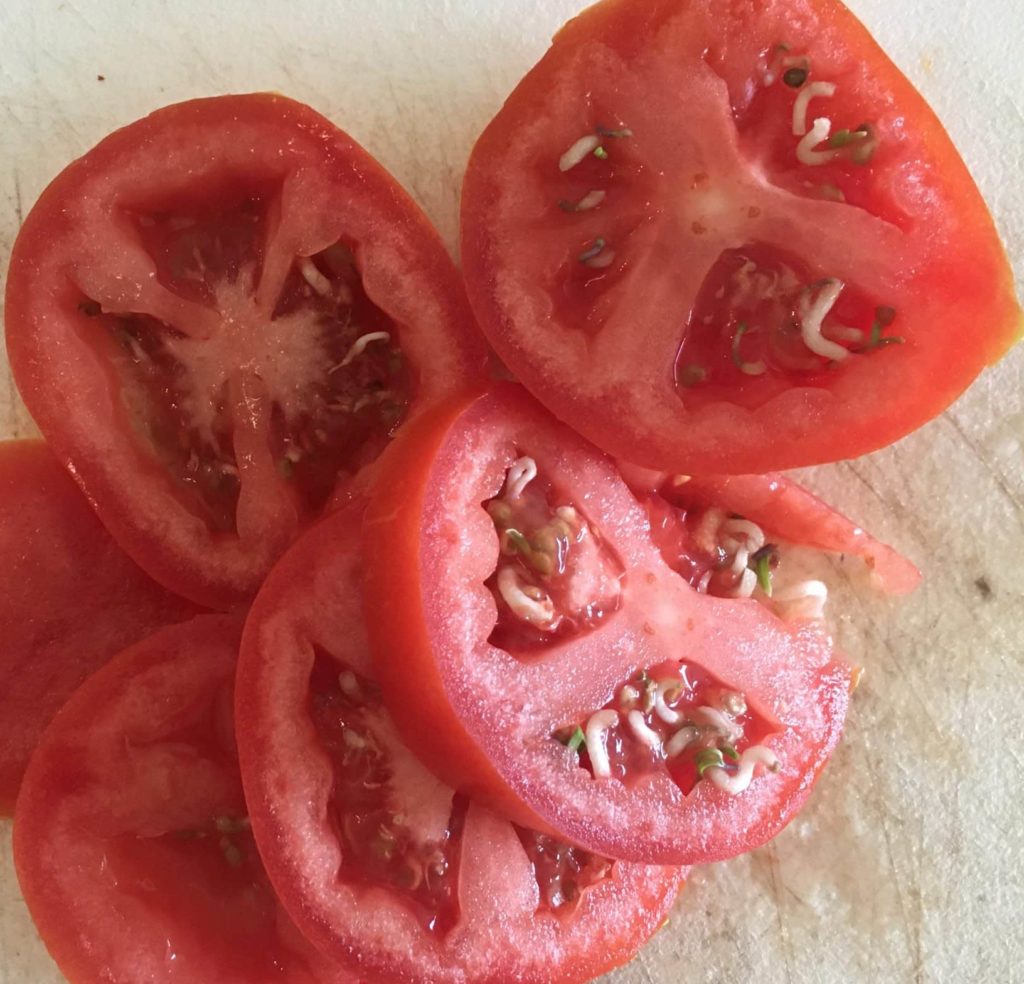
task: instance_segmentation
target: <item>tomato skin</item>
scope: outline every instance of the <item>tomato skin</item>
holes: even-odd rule
[[[281,913],[247,834],[231,830],[231,844],[242,853],[229,860],[222,821],[245,816],[231,721],[231,694],[241,619],[208,615],[158,632],[118,656],[83,685],[57,715],[43,737],[29,767],[16,810],[13,847],[19,883],[44,944],[72,984],[189,980],[190,984],[356,984],[356,979],[320,959]]]
[[[126,211],[163,196],[218,200],[224,181],[290,183],[286,205],[268,213],[270,230],[260,275],[282,283],[292,259],[324,248],[340,235],[351,236],[365,291],[401,325],[401,347],[415,378],[416,407],[483,371],[486,359],[456,270],[428,219],[382,167],[345,134],[308,107],[271,93],[200,99],[167,107],[112,134],[55,178],[29,214],[13,249],[6,292],[6,337],[11,366],[23,399],[59,459],[66,465],[122,548],[159,583],[207,607],[229,609],[250,597],[287,543],[314,520],[264,451],[277,393],[252,380],[232,387],[226,398],[252,412],[251,419],[236,418],[235,451],[251,491],[240,497],[233,531],[214,530],[170,475],[125,403],[123,384],[87,335],[79,307],[85,288],[100,293],[103,311],[130,312],[150,307],[168,323],[183,310],[189,318],[199,309],[156,283],[134,241],[120,228]],[[272,311],[273,296],[262,297],[257,289],[254,301]]]
[[[754,601],[729,601],[698,594],[666,567],[651,539],[648,518],[605,458],[549,417],[517,386],[498,386],[482,396],[452,401],[410,427],[378,474],[364,524],[364,540],[375,545],[367,560],[365,591],[368,631],[385,698],[406,741],[437,774],[526,826],[548,830],[599,854],[650,863],[701,863],[737,855],[772,838],[801,807],[840,736],[848,704],[851,672],[822,630],[811,623],[783,624]],[[776,784],[733,797],[709,795],[707,788],[690,800],[660,774],[634,787],[610,780],[602,784],[552,751],[555,731],[567,723],[584,721],[638,670],[677,660],[694,662],[737,691],[772,724],[768,741],[785,764]],[[597,629],[525,662],[489,644],[496,609],[484,582],[494,569],[498,541],[487,513],[473,508],[497,493],[509,463],[526,450],[558,483],[566,500],[583,509],[625,568],[623,604]]]
[[[239,667],[236,706],[243,779],[254,830],[271,880],[297,925],[325,954],[357,969],[363,980],[412,984],[580,984],[629,960],[641,942],[658,930],[683,881],[684,869],[619,864],[612,878],[585,890],[575,911],[563,916],[540,910],[536,887],[517,835],[510,823],[474,802],[467,806],[458,862],[460,920],[443,935],[432,935],[385,883],[359,884],[346,880],[346,847],[329,822],[333,780],[310,721],[309,694],[313,649],[322,650],[369,682],[377,679],[366,640],[360,603],[362,564],[357,548],[363,504],[354,502],[325,519],[296,543],[276,566],[256,598],[246,624]],[[395,772],[397,791],[409,799],[412,809],[430,813],[453,797],[408,753]]]
[[[26,440],[0,443],[0,557],[4,558],[0,596],[0,815],[11,815],[24,771],[37,741],[54,714],[80,684],[119,651],[165,625],[187,620],[199,612],[196,606],[164,590],[141,571],[115,544],[72,481],[42,441]]]
[[[650,497],[686,508],[719,508],[751,520],[762,527],[770,538],[834,554],[848,554],[862,558],[869,571],[872,582],[887,593],[898,596],[912,593],[921,585],[922,573],[912,562],[890,546],[881,542],[796,482],[781,474],[688,477],[679,485],[667,474],[618,462],[619,469],[625,480],[641,500]]]
[[[881,588],[894,596],[912,593],[921,584],[922,574],[914,564],[891,547],[879,541],[795,482],[779,474],[771,473],[766,475],[751,475],[693,478],[679,489],[679,495],[684,501],[717,506],[750,519],[762,526],[771,535],[792,543],[832,553],[846,553],[861,557]]]
[[[1010,268],[992,220],[968,171],[934,113],[851,13],[835,0],[774,0],[724,8],[708,0],[604,0],[569,22],[500,109],[474,147],[463,188],[461,250],[470,299],[483,331],[514,374],[550,410],[609,453],[647,467],[699,475],[757,473],[850,458],[890,444],[924,424],[956,399],[984,367],[998,360],[1024,331]],[[837,372],[820,374],[803,384],[744,380],[730,395],[704,396],[673,384],[673,361],[695,299],[673,286],[686,273],[688,224],[668,222],[685,198],[680,176],[658,157],[644,158],[642,140],[665,143],[660,134],[688,131],[682,107],[674,118],[663,93],[680,91],[657,38],[673,30],[680,60],[704,57],[725,82],[733,111],[750,101],[744,86],[761,54],[784,37],[853,80],[854,96],[884,113],[895,147],[887,165],[867,168],[875,210],[904,229],[904,255],[889,268],[893,295],[905,313],[899,328],[907,343],[844,362]],[[646,182],[633,211],[667,230],[640,255],[623,260],[618,281],[591,307],[566,305],[558,283],[560,262],[571,264],[586,238],[602,235],[601,208],[583,217],[558,215],[557,157],[588,129],[587,113],[604,111],[633,129],[640,150],[630,156],[629,141],[610,141],[612,154],[628,159],[620,171],[598,172],[612,195],[627,186],[630,167]],[[847,232],[848,214],[821,210],[813,227],[835,230],[833,248]],[[808,236],[792,235],[793,246],[813,262],[817,244]],[[563,246],[553,244],[553,223],[569,221]],[[618,326],[613,345],[604,346],[600,331]],[[690,92],[680,106],[704,102],[705,93]],[[714,161],[719,149],[698,144],[699,152]],[[728,246],[744,246],[743,230]],[[636,284],[612,293],[631,276]]]

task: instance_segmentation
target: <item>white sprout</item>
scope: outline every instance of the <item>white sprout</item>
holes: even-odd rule
[[[829,327],[829,332],[834,338],[853,343],[861,343],[865,341],[865,333],[863,330],[843,325]]]
[[[831,132],[831,121],[826,118],[819,118],[814,121],[813,128],[801,139],[796,149],[796,156],[801,163],[811,166],[823,165],[833,160],[837,155],[837,150],[818,150],[819,145],[827,140]]]
[[[369,344],[378,341],[389,342],[391,337],[390,333],[385,331],[376,331],[361,335],[356,339],[341,362],[330,369],[331,373],[350,364],[363,353]]]
[[[748,567],[749,557],[750,551],[745,547],[741,546],[736,549],[733,562],[730,568],[731,572],[742,576],[742,572]]]
[[[345,695],[351,698],[356,698],[360,696],[361,690],[357,679],[354,673],[346,669],[339,674],[339,688]]]
[[[850,355],[849,350],[823,336],[822,331],[823,322],[834,306],[844,288],[844,283],[836,278],[826,280],[814,301],[809,301],[807,291],[800,299],[801,331],[802,339],[807,348],[816,354],[834,361],[841,361]]]
[[[602,190],[591,190],[570,208],[574,211],[579,212],[591,210],[601,204],[606,197],[606,192]]]
[[[535,598],[526,593],[521,585],[518,573],[513,567],[507,566],[500,569],[497,576],[497,585],[499,592],[513,613],[521,619],[542,629],[549,629],[555,617],[554,605],[551,599],[534,587],[533,591],[541,597]]]
[[[749,520],[734,518],[725,521],[719,529],[722,545],[728,550],[735,550],[744,545],[736,538],[741,537],[746,541],[746,545],[749,551],[755,552],[765,546],[766,538],[764,532],[759,525]]]
[[[822,618],[828,595],[828,588],[823,582],[816,580],[805,580],[773,592],[773,602],[784,610],[786,616],[794,617]]]
[[[618,713],[613,710],[606,709],[595,712],[588,720],[584,730],[586,748],[595,777],[606,778],[611,776],[610,762],[607,750],[605,737],[607,730],[617,724],[619,719]]]
[[[697,593],[707,593],[713,574],[712,570],[708,570],[702,576],[696,587]]]
[[[592,133],[580,138],[562,155],[559,161],[559,169],[563,172],[569,171],[580,163],[600,145],[600,138]]]
[[[736,599],[746,598],[750,598],[757,587],[758,582],[756,573],[748,567],[743,570],[738,582],[731,590],[729,596]]]
[[[333,293],[331,281],[320,271],[310,257],[299,257],[297,261],[300,273],[312,289],[321,296],[328,297]]]
[[[653,750],[661,749],[661,739],[657,732],[650,728],[643,714],[638,710],[630,710],[627,715],[627,721],[631,730],[636,738]]]
[[[694,710],[691,715],[693,719],[706,725],[730,740],[735,740],[742,737],[743,731],[731,718],[721,711],[707,705],[702,705]]]
[[[829,98],[833,97],[836,91],[836,84],[827,82],[815,82],[804,87],[800,92],[793,106],[792,125],[793,136],[803,136],[808,133],[807,115],[811,100],[817,97],[824,97]]]
[[[614,250],[606,248],[594,256],[582,261],[584,265],[592,268],[601,269],[607,268],[614,262],[616,254]]]
[[[513,501],[519,498],[527,486],[536,478],[537,472],[536,462],[532,458],[524,456],[516,460],[508,470],[504,493],[505,499]]]
[[[670,759],[678,755],[699,738],[699,730],[694,725],[687,725],[675,733],[668,741],[665,745],[665,756]]]
[[[732,775],[723,768],[713,767],[705,771],[705,777],[709,779],[715,787],[733,796],[741,794],[749,787],[754,775],[755,766],[761,764],[772,772],[779,772],[780,763],[776,755],[766,746],[758,745],[747,748],[742,754],[736,772]]]
[[[670,678],[658,682],[654,695],[654,712],[661,720],[670,725],[677,724],[681,718],[680,713],[666,704],[666,694],[673,690],[681,690],[681,680]]]

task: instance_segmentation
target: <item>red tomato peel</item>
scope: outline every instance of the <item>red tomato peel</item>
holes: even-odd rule
[[[518,388],[509,386],[437,409],[411,428],[384,465],[371,492],[363,539],[375,547],[366,559],[367,624],[384,693],[401,734],[438,775],[525,825],[546,829],[599,854],[647,862],[697,863],[730,857],[767,841],[799,810],[840,734],[848,700],[851,669],[833,653],[826,634],[812,623],[784,624],[754,601],[731,601],[699,595],[666,567],[651,539],[647,517],[606,458],[541,411]],[[662,768],[631,782],[596,781],[554,737],[566,727],[583,723],[640,670],[681,662],[702,668],[723,685],[743,693],[751,710],[767,723],[767,744],[783,764],[780,772],[760,778],[742,795],[731,797],[702,783],[688,798]],[[497,539],[489,514],[480,507],[502,488],[509,465],[526,453],[614,551],[624,571],[622,603],[594,628],[524,657],[489,644],[497,616],[495,599],[485,584],[496,567]]]
[[[939,413],[1021,336],[1022,318],[1007,260],[981,196],[938,119],[850,12],[834,0],[783,0],[726,6],[706,0],[605,0],[568,23],[490,123],[473,150],[463,189],[461,250],[471,302],[483,330],[509,368],[551,411],[610,453],[649,467],[690,474],[755,473],[852,457],[892,443]],[[810,99],[807,117],[829,119],[845,146],[818,150],[825,163],[799,159],[793,117],[804,87],[834,84],[833,96]],[[767,77],[784,41],[788,58],[807,64],[806,80],[795,88]],[[746,262],[762,281],[760,302],[731,279]],[[569,153],[583,138],[600,147],[580,157]],[[816,307],[829,283],[840,291],[829,306]],[[857,150],[873,149],[859,165]]]
[[[21,394],[54,451],[68,467],[124,550],[162,584],[209,607],[231,607],[249,598],[288,543],[320,514],[336,491],[377,457],[402,419],[483,370],[485,361],[455,268],[426,217],[377,162],[330,122],[307,107],[277,95],[259,94],[195,100],[167,107],[108,136],[50,183],[26,220],[13,249],[6,294],[6,334],[11,366]]]
[[[367,558],[358,552],[361,508],[357,503],[328,518],[294,546],[273,571],[255,601],[244,632],[236,704],[243,775],[253,828],[274,887],[304,933],[324,952],[374,981],[477,984],[584,982],[624,962],[662,922],[683,879],[683,870],[617,863],[555,911],[550,907],[554,873],[570,871],[574,862],[566,853],[442,785],[405,747],[375,691],[376,670],[370,662],[361,607],[360,579]],[[419,869],[428,858],[441,865],[435,885],[402,877],[404,866]]]

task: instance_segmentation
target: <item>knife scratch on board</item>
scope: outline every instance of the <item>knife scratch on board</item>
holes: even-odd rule
[[[919,880],[915,878],[913,887],[918,899],[916,923],[910,919],[902,872],[897,867],[893,850],[891,833],[887,818],[890,813],[890,807],[881,798],[876,787],[871,787],[875,790],[871,800],[882,831],[886,854],[896,894],[904,930],[904,941],[911,964],[915,984],[922,984],[923,953],[922,938],[923,909],[921,902]],[[880,774],[880,764],[867,743],[864,743],[864,751],[873,774]]]
[[[779,935],[782,945],[787,983],[792,984],[794,957],[789,931],[784,918],[784,901],[781,889],[783,883],[776,845],[773,840],[766,845],[763,856],[767,858],[772,887],[773,902],[776,912]]]

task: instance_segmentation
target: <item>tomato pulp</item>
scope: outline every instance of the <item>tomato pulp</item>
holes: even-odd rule
[[[799,809],[839,737],[848,702],[850,671],[816,621],[783,622],[754,600],[730,600],[699,593],[666,565],[651,538],[648,517],[605,456],[547,415],[520,388],[505,385],[477,398],[453,401],[408,430],[377,477],[365,523],[367,623],[385,698],[403,737],[442,777],[526,825],[549,831],[598,854],[647,862],[699,863],[734,856],[772,837]]]
[[[209,607],[230,607],[252,594],[276,557],[382,449],[406,416],[483,368],[484,358],[456,271],[428,220],[388,174],[357,144],[312,109],[277,95],[259,94],[200,99],[167,107],[110,135],[51,182],[27,218],[13,250],[6,296],[6,341],[17,387],[51,446],[73,474],[122,548],[159,582]]]
[[[444,785],[423,767],[404,743],[385,707],[369,655],[361,603],[360,509],[358,503],[330,516],[289,550],[258,594],[246,625],[239,668],[236,710],[243,777],[255,835],[276,890],[302,931],[323,951],[372,981],[477,984],[584,982],[628,960],[662,922],[682,882],[682,869],[612,862],[547,835],[511,823]]]
[[[15,816],[14,855],[20,885],[36,926],[49,951],[72,984],[186,981],[190,984],[356,984],[356,979],[326,963],[304,940],[280,909],[254,845],[239,777],[232,718],[232,689],[241,622],[230,616],[200,616],[190,622],[161,630],[118,656],[82,686],[49,725],[29,766]]]
[[[506,102],[474,147],[463,189],[461,250],[471,302],[486,335],[517,378],[554,413],[611,454],[646,466],[690,474],[761,472],[852,457],[889,444],[939,413],[1020,336],[1022,322],[1009,266],[986,207],[941,123],[850,12],[835,0],[786,0],[726,5],[708,0],[604,0],[570,22]]]
[[[197,613],[197,607],[166,591],[144,574],[116,545],[64,469],[41,440],[0,442],[0,609],[0,815],[10,815],[30,755],[51,718],[84,680],[119,651],[165,625],[189,619]]]

